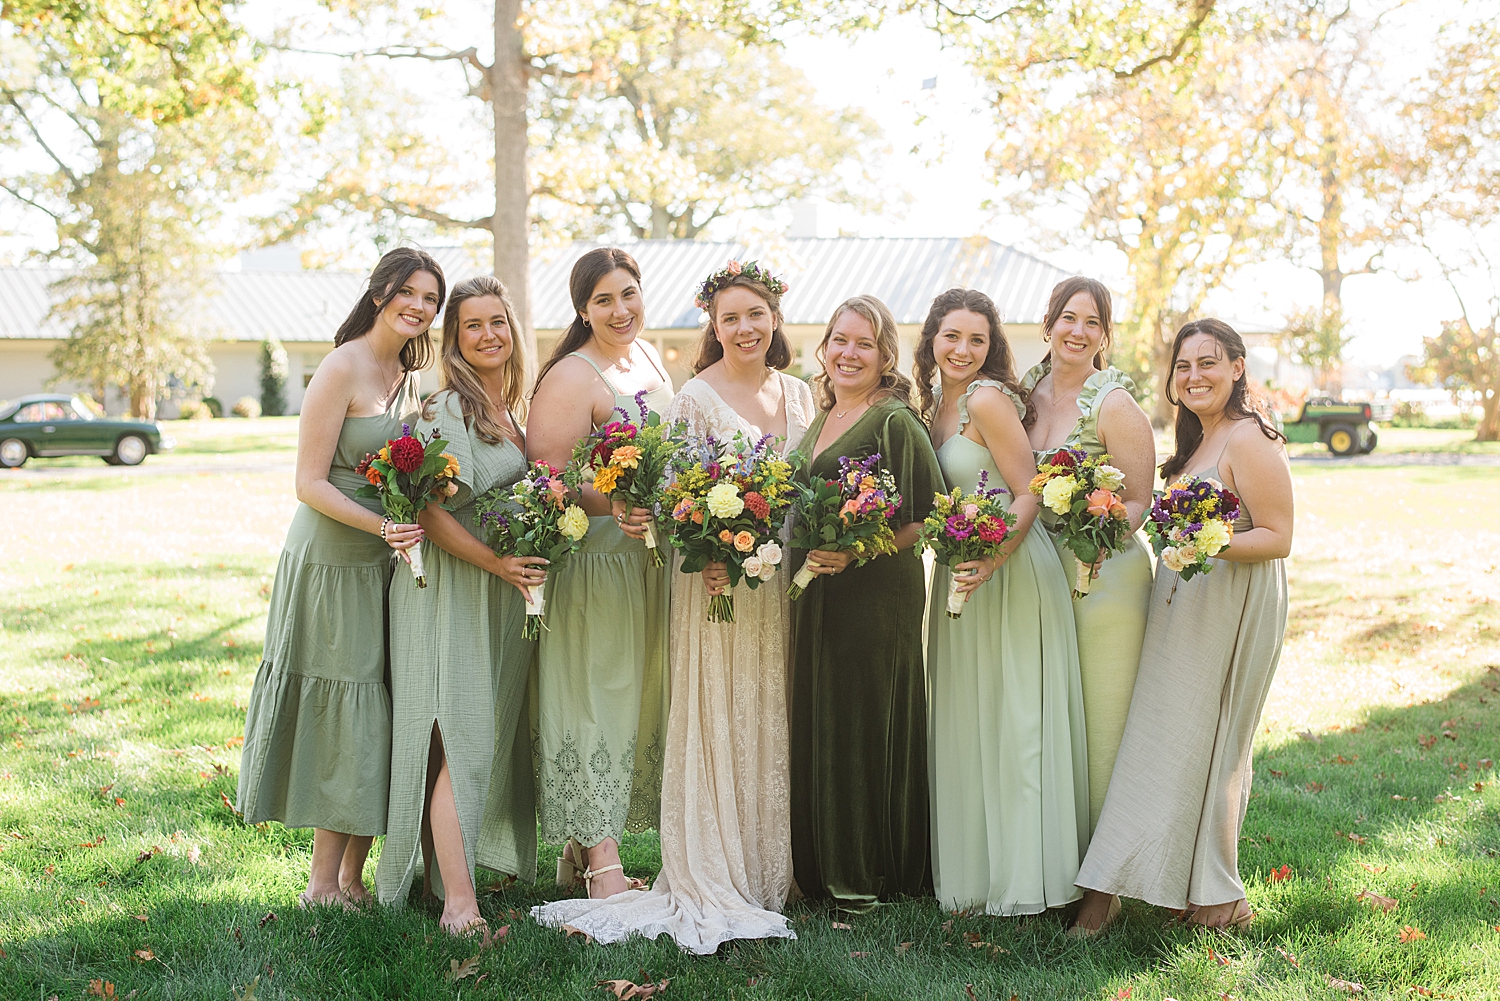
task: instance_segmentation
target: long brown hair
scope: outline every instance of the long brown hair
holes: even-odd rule
[[[547,361],[538,374],[531,393],[534,397],[536,389],[549,372],[561,359],[585,346],[593,338],[593,332],[584,319],[588,303],[600,281],[615,270],[624,269],[640,284],[642,279],[639,266],[633,257],[623,249],[611,247],[599,247],[585,253],[575,263],[570,273],[569,292],[575,315]]]
[[[1216,341],[1230,362],[1247,357],[1243,338],[1229,325],[1220,319],[1206,318],[1185,323],[1175,335],[1167,376],[1166,393],[1168,401],[1176,406],[1175,434],[1176,444],[1174,453],[1159,468],[1164,481],[1170,481],[1183,471],[1189,459],[1202,442],[1204,432],[1200,418],[1172,395],[1175,366],[1185,340],[1200,333],[1209,336]],[[1224,410],[1225,416],[1234,420],[1253,418],[1267,439],[1286,441],[1285,436],[1277,430],[1266,416],[1265,403],[1259,392],[1250,387],[1248,368],[1234,384]]]
[[[438,285],[438,302],[442,302],[446,293],[446,284],[442,269],[431,255],[415,248],[399,247],[386,253],[373,269],[356,304],[336,332],[333,343],[338,346],[363,336],[372,329],[375,320],[416,272],[425,271],[433,275]],[[430,329],[408,340],[401,349],[399,359],[404,372],[425,369],[432,362],[433,348]]]
[[[524,421],[525,411],[525,350],[513,303],[504,285],[494,276],[477,276],[462,282],[454,288],[444,310],[442,343],[439,364],[442,388],[458,397],[465,420],[483,442],[497,444],[505,440],[504,428],[495,417],[495,408],[505,408],[516,422]],[[476,371],[461,352],[460,306],[464,301],[482,297],[494,297],[500,300],[511,332],[512,352],[505,369],[503,399],[493,401]],[[422,417],[427,420],[434,419],[434,397],[424,403]]]
[[[925,320],[915,352],[913,374],[920,400],[920,414],[930,424],[935,414],[935,398],[933,378],[937,368],[933,344],[944,319],[952,312],[964,310],[983,316],[989,325],[989,344],[986,356],[976,377],[991,378],[1019,394],[1019,386],[1015,374],[1014,357],[1004,333],[998,310],[991,298],[980,291],[962,288],[952,288],[935,297]]]
[[[765,301],[774,316],[771,340],[764,363],[771,368],[784,371],[792,362],[792,353],[789,341],[784,331],[784,322],[780,304],[780,296],[770,290],[765,283],[739,273],[724,283],[713,295],[708,313],[709,317],[693,367],[694,374],[699,373],[723,358],[724,350],[716,335],[716,307],[719,296],[728,289],[738,287],[747,289]]]
[[[1051,292],[1042,327],[1044,339],[1049,340],[1053,329],[1069,301],[1080,292],[1088,293],[1093,300],[1100,319],[1102,334],[1100,349],[1093,358],[1094,369],[1102,371],[1105,367],[1105,358],[1112,344],[1113,327],[1112,318],[1112,297],[1108,288],[1097,280],[1082,276],[1071,276],[1056,284]],[[1043,359],[1044,362],[1050,359],[1050,347]]]
[[[910,405],[913,387],[910,379],[898,371],[899,353],[899,332],[896,320],[888,307],[879,299],[870,295],[857,295],[846,300],[836,308],[826,327],[824,335],[815,353],[820,370],[810,381],[816,405],[822,410],[831,410],[835,402],[835,396],[826,369],[826,348],[839,318],[846,312],[854,312],[868,321],[874,330],[881,363],[880,381],[872,395],[871,404],[888,397],[894,397]]]

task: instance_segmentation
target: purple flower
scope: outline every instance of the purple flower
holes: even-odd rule
[[[969,538],[973,533],[975,528],[972,522],[955,515],[949,517],[946,521],[946,532],[950,537],[961,540]]]

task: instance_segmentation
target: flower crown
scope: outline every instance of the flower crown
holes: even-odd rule
[[[751,280],[761,283],[775,296],[783,296],[789,287],[785,281],[772,275],[770,271],[754,260],[743,264],[736,260],[730,260],[725,268],[712,274],[700,285],[695,298],[695,306],[706,312],[711,309],[713,297],[736,277],[742,275]]]

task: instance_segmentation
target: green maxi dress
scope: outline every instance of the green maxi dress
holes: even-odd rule
[[[425,540],[422,544],[428,584],[424,590],[397,574],[390,593],[391,685],[393,732],[390,798],[386,836],[375,875],[380,902],[402,904],[419,866],[429,866],[433,892],[443,896],[440,874],[434,861],[421,858],[420,833],[428,781],[428,752],[434,724],[440,730],[471,878],[476,863],[532,881],[536,870],[536,835],[526,694],[534,643],[523,639],[524,603],[516,587]],[[457,493],[443,505],[476,538],[483,536],[474,511],[478,497],[495,487],[508,487],[526,474],[528,462],[512,442],[486,443],[466,424],[458,395],[445,391],[429,402],[433,416],[420,418],[415,429],[426,438],[436,431],[449,443],[445,451],[458,462]],[[482,833],[493,851],[479,854]]]
[[[665,727],[669,700],[667,662],[671,561],[659,569],[650,566],[644,544],[625,535],[610,516],[594,516],[583,546],[562,569],[548,576],[546,626],[538,644],[536,698],[537,795],[542,838],[553,844],[572,838],[589,848],[608,838],[619,840],[625,830],[639,831],[658,827]],[[672,396],[670,382],[646,395],[648,408],[664,414]],[[600,372],[621,410],[638,420],[634,399],[617,391]]]
[[[945,615],[951,569],[935,565],[928,614],[929,641],[930,757],[935,895],[944,909],[979,909],[996,916],[1035,914],[1079,898],[1074,881],[1088,844],[1088,779],[1084,708],[1069,587],[1046,533],[1034,525],[992,579],[973,592],[959,619]],[[953,487],[974,490],[983,471],[990,485],[1025,490],[1030,484],[1009,485],[1002,477],[988,448],[964,436],[970,395],[983,385],[1005,392],[1024,416],[1024,405],[1000,383],[977,378],[958,402],[959,429],[937,450],[944,476]]]
[[[250,695],[236,804],[249,825],[274,819],[289,827],[312,827],[356,835],[377,835],[385,832],[391,749],[391,703],[388,689],[386,596],[394,564],[393,551],[377,536],[342,524],[303,504],[294,515],[275,575],[263,656]],[[338,490],[379,514],[379,501],[352,497],[367,482],[354,467],[401,433],[402,417],[417,409],[417,376],[413,372],[383,415],[345,418],[327,478]]]
[[[1123,732],[1137,673],[1153,583],[1152,562],[1144,535],[1137,531],[1125,550],[1108,557],[1086,596],[1073,601],[1078,642],[1088,746],[1090,812],[1090,832],[1097,825]],[[1116,369],[1109,368],[1088,377],[1076,401],[1081,416],[1063,444],[1097,457],[1106,451],[1098,432],[1099,414],[1108,395],[1116,391],[1134,392],[1134,381]],[[1045,360],[1027,373],[1021,385],[1027,395],[1052,368]],[[1076,569],[1076,556],[1054,536],[1054,545],[1070,582]],[[1041,516],[1044,524],[1053,519],[1045,508]]]
[[[923,563],[908,551],[816,579],[793,605],[790,760],[791,830],[795,882],[811,898],[832,898],[843,910],[860,911],[901,895],[917,896],[930,892],[927,721],[922,642],[925,587]],[[811,475],[837,478],[839,457],[863,459],[877,452],[893,475],[902,499],[892,527],[923,520],[945,482],[927,430],[915,412],[901,400],[888,399],[873,406],[810,463]],[[828,413],[816,416],[802,439],[814,448]],[[787,565],[801,567],[807,551],[796,551]]]
[[[1215,560],[1212,571],[1185,581],[1164,566],[1155,579],[1138,677],[1104,808],[1077,880],[1080,886],[1176,909],[1229,903],[1246,897],[1238,871],[1238,843],[1251,792],[1253,739],[1279,659],[1288,615],[1288,593],[1284,559],[1252,563]],[[1251,513],[1244,507],[1233,528],[1236,535],[1253,528]],[[1198,474],[1223,481],[1216,466]]]

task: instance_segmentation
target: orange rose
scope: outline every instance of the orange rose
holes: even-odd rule
[[[749,552],[754,546],[754,536],[747,531],[742,531],[734,536],[733,541],[734,547],[741,552]]]
[[[696,524],[702,524],[705,515],[701,509],[693,509],[691,516],[691,520]]]
[[[1128,519],[1128,513],[1124,504],[1117,499],[1110,505],[1110,517],[1114,519],[1123,521]]]
[[[1105,488],[1099,488],[1088,494],[1087,512],[1098,517],[1105,517],[1109,515],[1111,507],[1118,502],[1117,496]]]
[[[725,529],[720,532],[719,537],[722,542],[731,543],[733,539],[733,534],[729,529]]]

